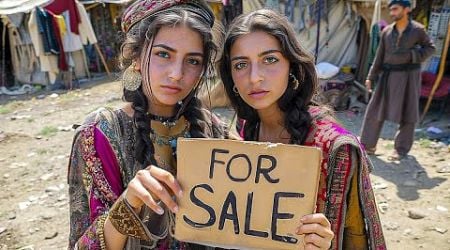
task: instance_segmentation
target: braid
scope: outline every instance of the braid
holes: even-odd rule
[[[256,140],[258,136],[257,133],[259,132],[257,128],[258,128],[259,119],[257,118],[255,119],[246,120],[244,127],[244,140],[248,141],[252,141]]]
[[[280,108],[285,115],[284,120],[284,125],[291,137],[290,143],[300,145],[304,144],[312,122],[312,118],[309,109],[310,101],[312,96],[315,91],[315,80],[317,78],[313,69],[314,65],[312,64],[307,64],[301,67],[294,65],[291,66],[291,71],[295,75],[302,75],[301,82],[303,83],[297,89],[293,89],[293,83],[290,79],[287,89],[282,97],[278,102]]]
[[[194,96],[188,103],[186,109],[184,113],[185,118],[189,121],[190,125],[190,132],[192,137],[195,138],[207,138],[212,136],[212,133],[210,134],[207,133],[207,127],[211,127],[212,123],[207,122],[204,112],[202,112],[202,106],[201,102],[198,98]]]
[[[137,91],[135,91],[132,106],[134,110],[134,120],[137,130],[135,134],[135,143],[136,141],[135,150],[135,156],[138,162],[142,164],[146,167],[151,164],[156,165],[156,161],[154,156],[155,150],[154,146],[150,138],[150,129],[151,131],[150,122],[150,118],[146,114],[148,107],[148,102],[146,97],[143,93],[141,88]]]
[[[304,143],[306,139],[312,120],[310,113],[308,111],[308,106],[304,104],[304,99],[300,98],[294,98],[292,105],[288,106],[289,107],[285,114],[285,126],[288,132],[291,136],[291,143],[300,145]]]

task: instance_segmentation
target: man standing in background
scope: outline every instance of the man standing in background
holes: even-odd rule
[[[374,154],[379,136],[385,120],[398,123],[399,127],[395,137],[395,150],[389,158],[393,160],[400,160],[406,156],[411,149],[414,139],[415,124],[419,121],[419,102],[421,83],[421,63],[434,53],[435,46],[426,33],[424,26],[410,19],[411,4],[410,0],[390,0],[388,5],[390,14],[394,22],[383,30],[374,62],[370,70],[365,83],[370,92],[374,80],[380,75],[377,87],[368,105],[362,128],[361,141],[365,146],[368,154]]]

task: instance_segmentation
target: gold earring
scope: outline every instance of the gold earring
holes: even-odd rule
[[[122,78],[122,82],[123,88],[129,91],[136,91],[141,85],[142,81],[142,77],[139,71],[135,68],[136,66],[136,62],[132,62],[134,63],[126,69],[123,74]]]
[[[233,86],[233,93],[234,91],[235,95],[239,95],[239,94],[238,90],[236,86]]]
[[[294,74],[290,73],[289,76],[291,80],[291,81],[293,84],[293,89],[296,90],[297,90],[300,84],[298,80],[295,76]]]

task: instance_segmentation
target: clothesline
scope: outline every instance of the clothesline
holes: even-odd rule
[[[108,74],[110,74],[109,69],[97,43],[97,39],[91,24],[90,19],[83,5],[77,1],[73,0],[55,0],[49,4],[44,4],[31,10],[30,14],[24,13],[19,13],[12,15],[2,15],[4,26],[3,34],[8,34],[8,41],[12,45],[6,49],[11,50],[11,58],[8,58],[12,65],[13,74],[16,80],[23,83],[37,83],[44,84],[55,83],[58,76],[71,79],[72,75],[79,76],[90,76],[89,68],[84,50],[84,45],[90,44],[94,46]],[[2,58],[3,71],[4,71],[6,58]],[[2,84],[4,84],[5,77],[5,73],[2,73]],[[61,75],[60,72],[68,72]],[[5,41],[1,43],[5,46]],[[5,2],[0,0],[0,3]]]

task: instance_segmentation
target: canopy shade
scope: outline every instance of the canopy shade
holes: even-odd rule
[[[6,15],[24,12],[28,12],[32,10],[34,8],[38,6],[45,5],[53,1],[54,0],[0,0],[0,14]]]

